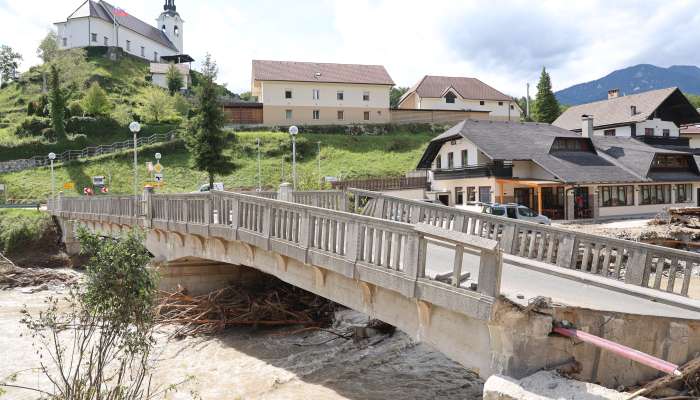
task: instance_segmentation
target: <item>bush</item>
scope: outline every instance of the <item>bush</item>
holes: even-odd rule
[[[51,127],[51,123],[49,119],[41,117],[33,116],[24,119],[20,125],[16,128],[15,133],[16,136],[21,138],[38,136],[42,135],[42,131],[47,128]]]
[[[0,214],[0,250],[4,253],[11,254],[23,249],[27,249],[39,243],[43,234],[50,226],[50,218],[45,214],[36,212],[16,211],[2,211]]]
[[[56,133],[53,127],[49,127],[47,128],[46,128],[41,131],[41,135],[50,142],[55,142],[57,138]]]
[[[37,110],[37,103],[33,101],[30,101],[27,106],[27,114],[28,116],[32,116],[36,114]]]
[[[90,117],[75,117],[75,116],[68,119],[66,126],[66,132],[73,134],[82,134],[88,136],[98,136],[108,132],[112,132],[116,130],[122,129],[122,126],[116,121],[110,118],[106,118],[102,117],[98,118]]]
[[[81,102],[75,101],[74,101],[69,104],[68,110],[69,108],[69,113],[71,117],[80,117],[84,116],[84,112],[83,108],[80,103]]]
[[[105,91],[97,82],[93,82],[92,84],[85,94],[85,96],[81,102],[86,114],[95,117],[109,115],[111,107]]]

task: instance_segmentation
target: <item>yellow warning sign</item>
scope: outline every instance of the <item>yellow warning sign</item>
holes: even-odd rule
[[[159,163],[154,166],[154,171],[158,174],[160,174],[163,170],[163,168],[161,164]]]
[[[66,190],[74,190],[75,188],[75,183],[73,182],[67,182],[63,184],[63,189]]]

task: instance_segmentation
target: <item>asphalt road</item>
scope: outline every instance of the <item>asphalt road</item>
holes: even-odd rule
[[[501,293],[510,300],[519,304],[526,305],[533,299],[539,296],[550,297],[553,303],[590,309],[634,314],[693,319],[700,319],[700,313],[656,302],[610,289],[600,287],[524,268],[504,261],[501,289]],[[454,250],[433,244],[429,244],[427,257],[428,261],[427,276],[433,277],[438,274],[451,273],[453,268]],[[463,273],[470,272],[472,277],[468,283],[478,281],[478,274],[479,256],[470,254],[464,254]]]

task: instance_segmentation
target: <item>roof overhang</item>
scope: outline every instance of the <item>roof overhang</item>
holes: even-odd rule
[[[177,64],[184,63],[193,62],[195,61],[190,55],[186,54],[179,54],[181,55],[164,56],[160,56],[161,59],[169,62],[173,62]]]

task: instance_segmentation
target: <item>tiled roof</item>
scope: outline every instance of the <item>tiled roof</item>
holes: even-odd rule
[[[530,160],[551,174],[559,181],[570,184],[636,182],[662,180],[668,177],[650,174],[650,168],[656,154],[664,154],[691,155],[690,150],[684,151],[655,147],[632,138],[595,136],[589,139],[583,137],[579,134],[547,124],[465,120],[432,140],[419,163],[419,168],[429,168],[444,143],[462,137],[475,144],[477,148],[493,161],[519,161]],[[552,144],[556,138],[571,138],[590,141],[591,151],[552,151]],[[700,180],[700,176],[690,172],[682,174],[683,181],[692,175],[693,180]]]
[[[97,2],[89,0],[90,10],[90,17],[100,18],[112,24],[116,18],[116,23],[123,27],[133,31],[154,41],[176,52],[179,51],[170,40],[161,30],[135,17],[128,14],[115,13],[116,7],[104,1]]]
[[[680,130],[680,134],[683,135],[696,135],[700,134],[700,125],[696,124],[694,124],[690,125],[682,126]]]
[[[252,75],[254,80],[265,81],[323,82],[328,83],[371,84],[393,86],[394,82],[384,67],[380,65],[341,64],[327,63],[258,60],[252,60]]]
[[[406,93],[402,97],[400,101],[402,101],[415,91],[421,98],[439,98],[443,96],[447,89],[451,88],[464,99],[481,100],[512,101],[512,97],[506,95],[492,87],[475,78],[461,77],[431,76],[426,75]]]
[[[569,130],[580,130],[582,125],[581,120],[582,115],[586,115],[593,116],[595,127],[611,125],[641,122],[648,119],[674,91],[679,90],[675,87],[657,90],[626,96],[570,107],[558,118],[553,123],[553,125]],[[636,107],[636,114],[632,115],[631,109],[632,105]]]

